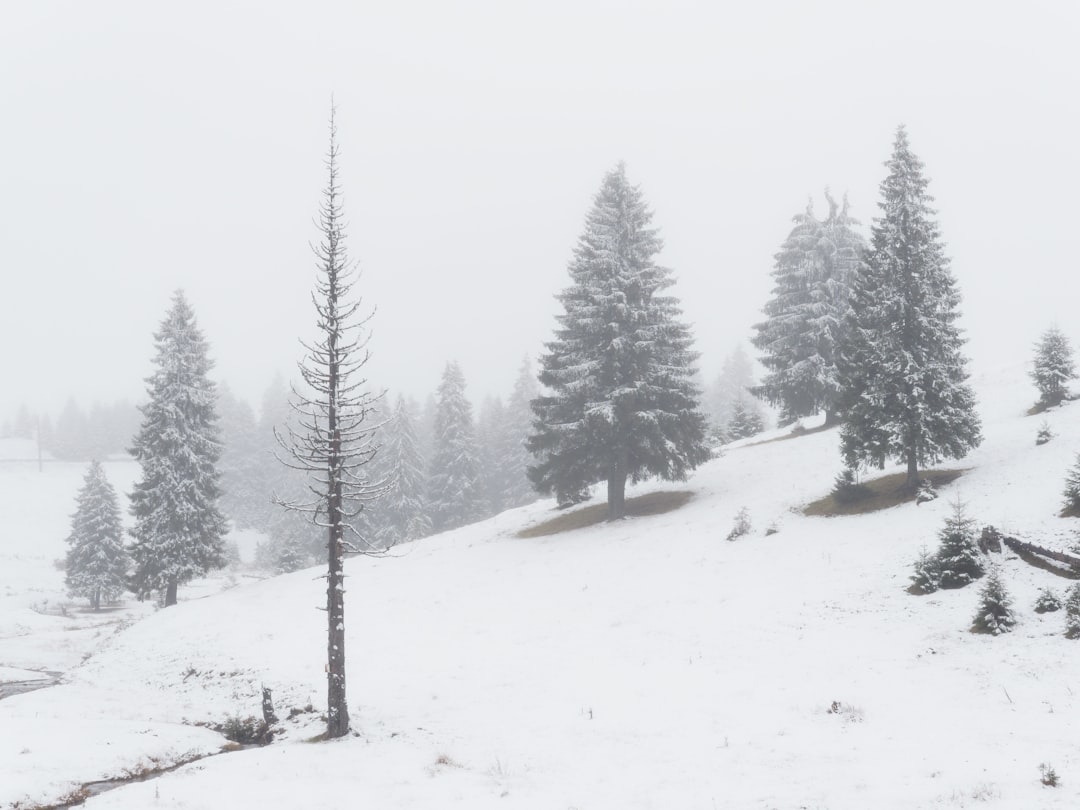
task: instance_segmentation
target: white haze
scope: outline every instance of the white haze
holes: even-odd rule
[[[254,402],[275,373],[293,370],[300,335],[311,335],[312,223],[322,185],[330,94],[338,104],[351,253],[364,267],[363,294],[376,307],[371,375],[380,385],[422,396],[434,388],[446,359],[460,360],[474,396],[508,391],[522,354],[536,354],[551,330],[567,261],[602,173],[622,158],[654,209],[682,299],[710,377],[737,342],[745,341],[769,292],[772,257],[809,194],[849,192],[856,216],[869,226],[896,125],[904,121],[929,177],[961,291],[975,370],[995,353],[1025,358],[1038,332],[1056,320],[1075,339],[1077,198],[1077,7],[1064,3],[819,3],[437,2],[292,4],[232,1],[209,3],[36,2],[6,5],[0,30],[0,265],[3,269],[0,417],[23,403],[55,411],[70,393],[82,401],[142,396],[155,330],[175,288],[184,287],[211,344],[218,376]]]

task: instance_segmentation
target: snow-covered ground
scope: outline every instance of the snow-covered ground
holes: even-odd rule
[[[356,735],[333,743],[309,743],[322,729],[316,714],[300,713],[274,745],[215,757],[89,799],[91,810],[161,808],[678,808],[1074,808],[1080,805],[1080,644],[1062,638],[1062,614],[1034,615],[1030,605],[1045,584],[1063,592],[1067,583],[1006,554],[1005,577],[1021,620],[1014,633],[996,638],[969,634],[978,586],[919,598],[905,592],[911,562],[923,544],[932,547],[953,493],[963,498],[979,522],[1064,548],[1079,521],[1056,518],[1064,476],[1080,446],[1080,401],[1045,415],[1058,436],[1042,448],[1033,443],[1042,418],[1022,415],[1034,396],[1019,366],[974,381],[981,396],[985,443],[957,466],[970,469],[935,502],[847,518],[807,518],[798,509],[826,492],[840,467],[835,430],[773,443],[734,447],[684,484],[639,486],[638,491],[691,488],[695,497],[679,510],[526,541],[515,532],[553,515],[548,501],[399,549],[386,559],[350,559],[347,601],[350,706]],[[279,714],[325,701],[323,583],[315,569],[234,588],[148,615],[98,640],[85,663],[51,652],[57,640],[27,617],[26,646],[14,661],[3,656],[10,638],[0,629],[0,665],[69,671],[64,684],[0,701],[0,807],[48,804],[80,784],[219,749],[223,738],[195,724],[259,714],[260,687],[272,687]],[[13,610],[47,620],[27,605],[62,596],[57,558],[81,470],[3,471],[0,628]],[[749,511],[755,530],[735,543],[724,541],[740,508]],[[1062,781],[1057,789],[1040,785],[1039,763],[1053,764]]]

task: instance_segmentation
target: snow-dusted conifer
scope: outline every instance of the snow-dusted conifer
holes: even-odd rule
[[[764,428],[764,424],[758,411],[744,403],[741,399],[737,399],[733,404],[731,411],[731,417],[727,425],[726,434],[728,441],[733,441],[753,436],[761,432]]]
[[[1012,601],[1007,592],[1003,583],[999,566],[994,566],[980,592],[979,605],[971,628],[973,632],[988,633],[996,636],[1009,631],[1015,626],[1016,620],[1012,610]]]
[[[131,560],[124,545],[124,534],[116,492],[107,479],[100,463],[95,460],[90,465],[78,494],[76,511],[72,518],[71,532],[67,539],[69,547],[66,557],[66,585],[71,595],[88,598],[92,608],[97,611],[102,604],[116,599],[126,588],[126,577]]]
[[[534,401],[535,428],[528,445],[538,461],[530,470],[530,478],[542,492],[554,492],[562,500],[596,482],[606,480],[609,520],[625,516],[625,481],[654,476],[677,481],[711,456],[705,441],[705,421],[698,408],[699,389],[694,382],[696,358],[689,328],[683,323],[677,298],[662,293],[675,283],[671,271],[654,263],[662,244],[639,188],[629,184],[622,163],[604,177],[569,266],[571,285],[558,296],[564,308],[554,340],[548,344],[539,381],[549,389]]]
[[[929,594],[938,590],[940,579],[940,567],[937,557],[923,547],[913,565],[913,572],[909,578],[912,583],[912,590],[919,594]]]
[[[431,533],[431,521],[427,513],[425,498],[426,477],[424,460],[420,453],[411,410],[404,397],[399,396],[380,455],[387,480],[388,491],[379,499],[376,507],[379,528],[376,534],[377,546],[384,548],[421,538]]]
[[[1041,614],[1058,611],[1062,608],[1062,604],[1061,600],[1054,591],[1047,587],[1045,587],[1040,590],[1037,598],[1033,606],[1034,612]]]
[[[508,476],[505,446],[507,412],[500,397],[486,397],[481,407],[476,422],[477,449],[481,475],[481,486],[487,514],[496,514],[502,511],[506,506],[504,494]]]
[[[499,444],[503,462],[504,481],[503,496],[504,508],[519,506],[536,501],[537,494],[528,478],[527,469],[533,460],[525,444],[532,429],[533,414],[531,402],[541,393],[533,363],[527,356],[522,362],[510,397],[507,403],[502,435]]]
[[[827,425],[837,420],[840,394],[836,365],[836,350],[843,338],[851,285],[861,266],[866,241],[855,229],[858,223],[849,214],[846,196],[841,208],[826,190],[830,211],[827,219],[821,222],[814,216],[812,202],[808,204],[806,211],[793,218],[795,225],[775,257],[773,296],[763,309],[768,319],[755,325],[754,345],[763,351],[761,362],[770,372],[754,392],[782,410],[782,425],[825,409]]]
[[[1064,492],[1063,513],[1067,515],[1080,517],[1080,454],[1078,454],[1074,465],[1067,474]]]
[[[1050,327],[1040,338],[1035,348],[1035,355],[1031,377],[1040,393],[1040,404],[1050,407],[1060,404],[1068,395],[1068,383],[1077,376],[1074,362],[1073,351],[1066,335],[1057,327]]]
[[[217,422],[215,386],[207,376],[212,366],[207,345],[183,292],[175,292],[171,308],[155,336],[155,372],[147,379],[149,400],[141,409],[144,420],[130,452],[141,465],[141,476],[131,496],[131,511],[134,516],[132,556],[135,564],[133,582],[140,599],[155,591],[162,592],[165,606],[176,604],[178,586],[225,564],[223,537],[227,524],[218,507],[220,443]]]
[[[485,514],[486,506],[483,495],[480,464],[471,405],[465,394],[465,379],[459,364],[450,361],[446,367],[438,390],[433,455],[431,460],[428,487],[428,511],[431,517],[432,529],[437,532],[455,528],[479,519]]]
[[[1071,639],[1076,639],[1080,638],[1080,581],[1071,586],[1067,592],[1064,604],[1065,622],[1065,637]]]
[[[736,403],[741,403],[744,408],[751,410],[763,420],[763,410],[760,402],[750,392],[754,388],[753,363],[741,344],[726,356],[720,372],[709,387],[703,399],[703,406],[707,413],[711,433],[715,436],[726,436]]]
[[[863,270],[854,277],[850,314],[838,360],[844,418],[841,449],[848,464],[866,462],[880,467],[893,458],[907,465],[907,488],[914,492],[919,482],[919,468],[946,458],[960,458],[981,442],[980,426],[961,348],[963,341],[957,322],[960,297],[944,251],[921,162],[912,152],[903,126],[897,132],[887,178],[882,183],[881,217],[875,220],[870,250]]]
[[[979,550],[975,533],[975,522],[967,513],[965,504],[958,500],[953,503],[953,511],[946,519],[943,527],[939,533],[939,546],[936,556],[939,586],[945,589],[960,588],[983,576],[985,572],[982,554]]]

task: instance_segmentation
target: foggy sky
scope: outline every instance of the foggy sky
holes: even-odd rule
[[[1002,353],[1023,360],[1040,331],[1055,321],[1078,343],[1076,247],[1078,152],[1078,12],[1067,3],[935,3],[647,3],[548,0],[544,2],[269,3],[34,2],[5,5],[0,33],[0,339],[0,419],[22,403],[56,412],[69,394],[80,400],[142,399],[157,327],[176,288],[184,288],[212,348],[218,378],[255,403],[276,372],[293,375],[301,336],[312,336],[313,221],[323,184],[329,98],[336,99],[350,251],[365,273],[358,287],[375,308],[371,377],[381,386],[421,396],[434,389],[447,359],[460,361],[474,397],[507,393],[523,354],[536,355],[551,332],[570,254],[603,174],[621,159],[651,205],[666,245],[660,260],[671,267],[709,377],[747,336],[769,294],[772,257],[811,193],[824,212],[823,187],[848,196],[868,232],[896,125],[906,123],[914,151],[923,159],[960,290],[976,375]]]

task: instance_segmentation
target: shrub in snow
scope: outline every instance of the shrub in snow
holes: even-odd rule
[[[1031,376],[1040,393],[1040,404],[1047,407],[1059,404],[1068,394],[1067,385],[1069,380],[1076,377],[1072,349],[1067,338],[1059,328],[1052,327],[1043,334],[1036,346],[1036,353]]]
[[[911,591],[920,594],[929,594],[938,590],[940,582],[940,565],[935,555],[930,554],[927,549],[923,547],[913,566],[914,570],[909,578],[912,582]]]
[[[1016,622],[1011,609],[1012,602],[1005,589],[999,569],[995,567],[991,572],[980,594],[980,603],[971,627],[972,632],[996,635],[1010,631]]]
[[[1055,612],[1061,609],[1062,603],[1059,597],[1049,588],[1043,588],[1039,593],[1034,605],[1034,612],[1041,614],[1051,612]]]
[[[744,536],[750,532],[752,527],[748,511],[744,506],[736,515],[734,526],[726,538],[729,541],[733,541],[740,537]]]
[[[938,496],[932,481],[928,479],[924,479],[919,484],[916,493],[915,500],[917,505],[935,500]]]
[[[856,471],[851,467],[847,467],[835,478],[832,493],[833,500],[838,504],[846,504],[853,503],[869,496],[871,492],[868,487],[859,483]]]
[[[1065,638],[1074,639],[1080,638],[1080,582],[1072,586],[1067,593],[1064,605],[1065,617]]]
[[[1060,780],[1053,766],[1043,762],[1039,767],[1041,777],[1040,781],[1045,786],[1056,787],[1060,784]]]
[[[1064,512],[1069,515],[1080,516],[1080,454],[1078,454],[1076,462],[1067,475],[1066,484],[1064,492]]]
[[[1053,438],[1053,434],[1048,423],[1044,421],[1039,428],[1036,439],[1036,445],[1039,446],[1046,444]]]
[[[976,540],[973,520],[966,515],[965,505],[958,500],[953,505],[953,513],[946,518],[945,525],[939,533],[939,547],[936,557],[939,575],[938,585],[942,588],[949,589],[963,587],[984,575],[985,571],[983,561]]]

